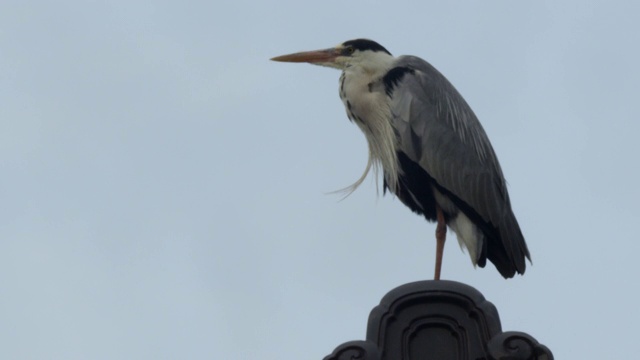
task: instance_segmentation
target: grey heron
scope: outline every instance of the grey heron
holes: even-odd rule
[[[348,116],[364,133],[369,147],[369,160],[363,175],[347,190],[354,191],[366,177],[371,168],[383,170],[383,191],[389,190],[414,212],[436,223],[436,251],[435,280],[440,278],[447,226],[456,234],[461,248],[467,249],[474,266],[484,267],[488,258],[504,278],[511,278],[517,273],[524,274],[526,267],[525,257],[530,260],[530,255],[518,223],[512,210],[505,179],[493,148],[483,128],[471,108],[450,82],[428,62],[413,56],[393,57],[389,51],[376,42],[366,39],[358,39],[345,42],[333,48],[295,53],[276,57],[270,60],[285,62],[303,62],[340,69],[339,92]]]

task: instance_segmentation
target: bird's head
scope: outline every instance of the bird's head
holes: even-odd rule
[[[332,48],[312,51],[301,52],[275,57],[270,60],[282,62],[304,62],[316,65],[325,66],[344,70],[350,67],[358,66],[368,70],[376,71],[387,68],[394,58],[383,46],[374,41],[366,39],[358,39],[347,41]]]

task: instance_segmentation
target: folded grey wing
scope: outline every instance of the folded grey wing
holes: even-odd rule
[[[411,69],[397,83],[391,93],[392,122],[398,136],[400,151],[426,171],[438,184],[467,205],[483,220],[494,227],[499,231],[502,244],[510,258],[515,260],[517,269],[524,271],[525,266],[522,254],[528,255],[521,232],[512,212],[504,178],[494,151],[483,128],[467,103],[448,80],[427,62],[415,57],[401,57],[395,66]]]

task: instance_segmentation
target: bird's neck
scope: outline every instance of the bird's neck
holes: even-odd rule
[[[340,81],[340,95],[345,105],[351,110],[349,115],[354,115],[367,116],[370,111],[379,112],[380,107],[387,104],[380,96],[385,94],[374,90],[374,85],[379,82],[393,65],[394,58],[386,53],[357,63],[352,64],[344,69]]]
[[[370,61],[366,63],[362,63],[354,64],[345,68],[341,77],[341,96],[345,102],[347,97],[357,106],[372,107],[367,104],[362,103],[372,92],[372,85],[380,81],[392,66],[394,57],[388,56],[386,57],[378,57],[376,61]],[[369,98],[369,101],[376,101],[378,100]],[[375,106],[376,104],[371,104]]]
[[[355,189],[362,181],[372,165],[374,170],[381,168],[384,172],[386,184],[393,192],[397,189],[399,166],[396,154],[397,141],[390,120],[391,114],[389,106],[389,100],[384,91],[378,86],[385,73],[391,68],[393,63],[389,61],[384,63],[384,66],[366,66],[356,65],[345,68],[340,81],[340,96],[344,104],[348,116],[364,133],[369,146],[370,163],[361,179],[351,189]]]
[[[352,63],[344,69],[340,81],[340,96],[348,110],[348,114],[351,120],[363,119],[359,122],[367,122],[367,119],[380,114],[387,104],[384,97],[384,92],[374,91],[374,85],[380,81],[393,64],[394,58],[386,53],[384,53]]]

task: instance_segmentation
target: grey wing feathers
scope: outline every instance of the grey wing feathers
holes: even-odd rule
[[[523,254],[529,257],[527,248],[512,210],[503,175],[495,153],[484,130],[470,107],[449,81],[433,67],[422,59],[410,56],[402,56],[393,66],[411,68],[412,72],[406,74],[395,87],[391,97],[391,109],[393,117],[393,125],[399,137],[399,148],[413,161],[417,163],[440,185],[462,200],[476,211],[478,215],[497,229],[507,255],[513,262],[518,272],[524,272],[525,266]]]

